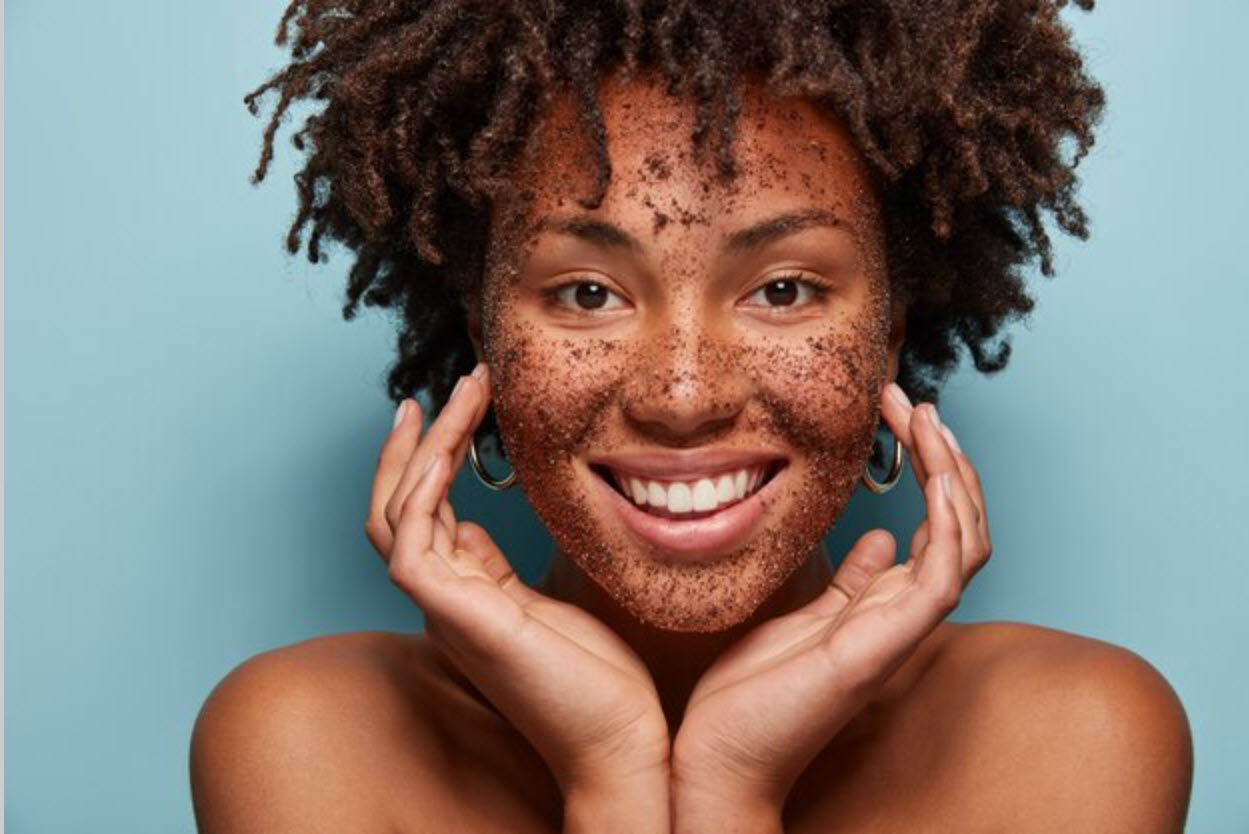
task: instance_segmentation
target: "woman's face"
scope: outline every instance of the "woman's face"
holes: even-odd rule
[[[551,111],[518,170],[531,199],[498,208],[480,319],[501,440],[529,500],[564,554],[639,620],[663,629],[716,632],[743,621],[802,564],[850,499],[871,448],[881,387],[894,376],[900,332],[893,327],[880,220],[863,161],[842,126],[801,100],[770,100],[756,85],[745,85],[735,150],[740,172],[731,182],[717,179],[708,156],[696,162],[689,140],[694,124],[693,106],[646,78],[600,89],[612,174],[604,202],[592,211],[577,202],[593,191],[594,160],[569,99]]]

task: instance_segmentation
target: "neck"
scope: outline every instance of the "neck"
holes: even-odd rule
[[[547,573],[538,586],[548,596],[579,606],[602,621],[630,645],[650,671],[659,695],[671,733],[679,726],[690,695],[696,683],[720,653],[762,622],[794,611],[812,600],[826,589],[832,574],[822,544],[816,546],[795,573],[745,621],[724,631],[709,633],[686,633],[659,629],[639,621],[607,594],[570,559],[556,548]]]

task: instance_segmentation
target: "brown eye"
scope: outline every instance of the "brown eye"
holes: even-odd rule
[[[824,297],[827,291],[825,287],[805,278],[796,275],[777,278],[757,288],[745,300],[747,306],[764,308],[766,310],[783,311],[787,308],[801,309]]]
[[[574,293],[574,298],[578,306],[584,309],[596,309],[602,306],[607,300],[607,289],[600,284],[588,283],[577,284]]]
[[[605,285],[591,281],[576,281],[557,288],[552,294],[561,306],[577,311],[607,311],[625,306],[622,299]]]
[[[789,280],[778,280],[770,283],[764,287],[764,296],[768,303],[775,306],[791,306],[798,297],[798,288],[796,282]]]

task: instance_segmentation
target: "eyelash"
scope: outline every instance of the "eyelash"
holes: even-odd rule
[[[610,288],[603,282],[590,280],[574,280],[551,288],[543,292],[549,303],[566,310],[577,313],[594,314],[596,309],[587,309],[578,307],[571,300],[566,302],[561,298],[567,291],[573,291],[582,286],[596,286],[619,299],[620,295]]]
[[[776,276],[753,291],[746,298],[750,298],[764,292],[770,287],[779,283],[792,283],[808,289],[810,295],[805,302],[797,301],[793,304],[776,306],[764,305],[751,305],[763,307],[770,311],[785,311],[802,308],[816,302],[822,301],[832,289],[830,285],[814,279],[803,273],[791,273]]]
[[[751,292],[746,298],[750,298],[763,292],[777,283],[793,283],[808,290],[809,296],[805,302],[796,302],[790,305],[773,306],[764,304],[751,306],[758,306],[770,310],[785,311],[790,309],[801,308],[824,299],[831,290],[830,286],[801,273],[791,273],[776,276]],[[590,280],[573,280],[546,290],[543,294],[552,305],[574,312],[592,314],[600,308],[587,309],[578,307],[572,299],[564,300],[564,294],[586,285],[599,287],[619,300],[621,296],[602,282]]]

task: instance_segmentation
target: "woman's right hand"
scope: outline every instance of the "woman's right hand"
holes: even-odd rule
[[[629,646],[608,627],[582,609],[544,596],[521,581],[483,527],[457,519],[446,496],[455,472],[461,466],[474,430],[486,413],[489,397],[488,370],[483,363],[469,376],[462,377],[452,397],[422,438],[420,408],[414,400],[405,401],[403,413],[381,451],[365,533],[389,567],[390,578],[424,611],[428,636],[497,709],[528,739],[550,767],[568,802],[579,796],[589,805],[607,797],[641,796],[660,801],[666,819],[669,739],[665,720],[650,673]]]

